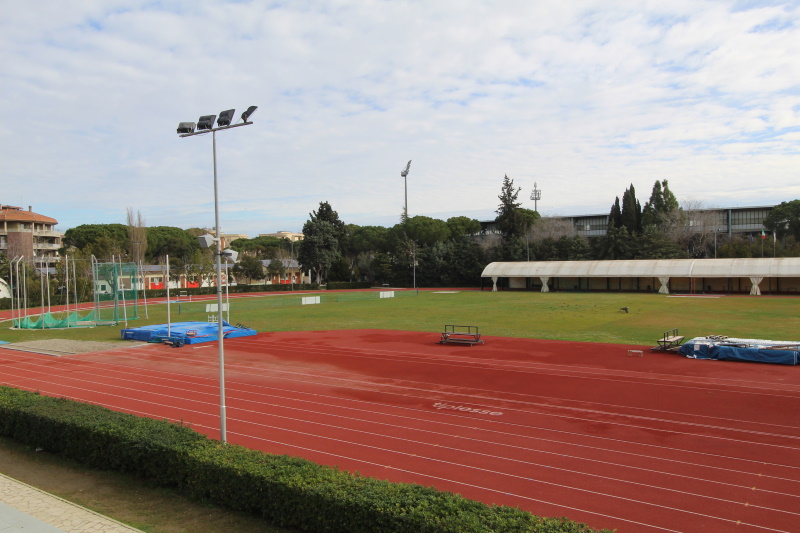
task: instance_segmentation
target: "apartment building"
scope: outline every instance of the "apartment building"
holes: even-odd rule
[[[58,252],[62,245],[63,233],[55,229],[58,223],[56,219],[33,212],[30,205],[26,211],[20,207],[0,204],[0,251],[5,253],[9,258],[23,256],[28,260],[33,260],[44,266],[51,266],[60,260]]]

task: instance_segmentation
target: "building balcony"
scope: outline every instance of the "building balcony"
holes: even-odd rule
[[[61,246],[60,244],[56,243],[34,243],[33,246],[34,250],[58,250]]]
[[[32,235],[39,237],[51,237],[61,239],[65,235],[61,232],[53,230],[34,230]]]

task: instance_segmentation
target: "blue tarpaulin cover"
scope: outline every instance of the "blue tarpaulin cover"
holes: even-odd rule
[[[183,339],[185,344],[194,344],[218,340],[218,324],[205,322],[179,322],[170,324],[169,335],[167,324],[153,325],[122,329],[121,338],[127,340],[136,340],[148,342],[156,338],[163,338],[170,337]],[[223,335],[225,339],[256,335],[257,331],[244,327],[233,326],[223,321]]]
[[[720,360],[759,362],[765,363],[789,365],[799,365],[799,349],[800,343],[751,339],[735,339],[729,338],[722,340],[717,340],[701,337],[688,341],[680,347],[680,353],[690,358]],[[785,349],[780,348],[785,345]]]

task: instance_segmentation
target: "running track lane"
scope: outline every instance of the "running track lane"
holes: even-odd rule
[[[793,531],[800,520],[800,428],[795,413],[800,411],[800,376],[795,367],[687,360],[675,355],[646,353],[644,358],[627,358],[627,346],[581,344],[551,341],[487,338],[487,345],[471,347],[437,345],[437,335],[381,331],[264,334],[225,342],[229,441],[271,452],[292,454],[381,478],[432,485],[491,503],[514,505],[544,516],[559,516],[624,531]],[[213,437],[218,435],[218,393],[215,343],[173,349],[156,345],[65,357],[52,357],[0,349],[0,382],[98,403],[137,414],[183,420]]]

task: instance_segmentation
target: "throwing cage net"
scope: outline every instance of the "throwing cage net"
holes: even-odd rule
[[[94,298],[94,320],[97,325],[115,325],[123,321],[138,319],[138,292],[139,278],[136,263],[93,263]]]
[[[99,325],[115,325],[128,320],[138,319],[139,295],[140,282],[136,263],[93,263],[91,269],[91,283],[86,285],[93,294],[93,304],[75,304],[76,299],[72,299],[72,309],[68,303],[64,311],[51,311],[49,303],[51,299],[48,269],[31,267],[21,264],[21,275],[18,275],[15,303],[17,308],[12,310],[13,327],[21,329],[51,329],[81,327],[91,327]],[[41,288],[39,298],[29,300],[22,286],[27,281],[18,278],[24,278],[26,271],[36,270],[41,280]],[[41,298],[40,312],[29,313],[31,309]],[[66,281],[67,292],[75,278]],[[48,282],[44,282],[44,275],[48,275]],[[33,281],[29,284],[35,288],[37,284]]]

